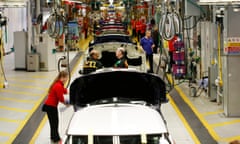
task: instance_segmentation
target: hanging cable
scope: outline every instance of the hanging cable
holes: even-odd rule
[[[7,24],[7,17],[4,17],[1,13],[0,15],[0,36],[1,34],[0,41],[0,50],[1,48],[0,52],[1,50],[0,55],[0,64],[2,71],[3,77],[4,79],[3,88],[6,88],[8,84],[8,83],[5,72],[3,61],[3,57],[5,54],[4,46],[4,42],[3,37],[4,37],[2,33],[2,27],[5,26],[5,32],[6,32]],[[5,34],[6,37],[6,33]]]
[[[65,28],[65,24],[66,24],[64,15],[60,13],[60,11],[58,7],[57,9],[57,4],[54,0],[53,9],[53,13],[48,17],[47,22],[47,31],[50,37],[54,38],[58,38],[61,37],[64,32]]]
[[[175,35],[179,35],[181,33],[182,21],[181,17],[174,7],[176,6],[175,2],[168,3],[166,2],[164,3],[163,1],[163,9],[164,9],[159,22],[159,32],[163,39],[166,40],[171,40]]]

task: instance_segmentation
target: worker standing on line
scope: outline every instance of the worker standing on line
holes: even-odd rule
[[[141,38],[140,43],[140,44],[145,52],[146,54],[146,58],[148,61],[150,66],[150,70],[147,72],[153,73],[153,49],[155,46],[155,45],[151,36],[151,31],[149,30],[147,30],[145,36]]]
[[[143,19],[141,24],[140,31],[140,39],[145,36],[147,26],[145,22],[144,21]]]
[[[58,103],[60,102],[66,105],[69,103],[64,99],[64,94],[67,94],[67,90],[68,89],[64,88],[64,83],[66,83],[68,79],[68,75],[70,75],[65,71],[61,71],[56,78],[52,84],[49,89],[48,96],[42,108],[42,111],[46,112],[49,120],[50,128],[50,134],[51,142],[55,144],[60,144],[62,143],[61,139],[59,135],[58,128],[59,123],[58,110]]]
[[[140,38],[141,30],[142,23],[141,25],[141,20],[139,19],[135,21],[137,22],[135,24],[136,28],[136,33],[137,39],[139,42]]]
[[[168,40],[168,43],[169,51],[168,51],[170,59],[170,63],[169,68],[167,72],[171,72],[172,70],[172,65],[175,63],[173,59],[173,53],[175,50],[174,45],[175,41],[179,38],[178,37],[176,34],[172,39]]]

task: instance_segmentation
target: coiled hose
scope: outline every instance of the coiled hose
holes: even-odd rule
[[[171,40],[175,35],[179,35],[181,32],[182,19],[181,18],[179,14],[175,12],[167,12],[163,14],[159,22],[159,32],[161,36],[164,40]]]
[[[51,14],[47,20],[47,31],[50,37],[54,38],[58,38],[61,37],[65,30],[65,20],[64,16],[60,15],[55,11],[53,14]]]

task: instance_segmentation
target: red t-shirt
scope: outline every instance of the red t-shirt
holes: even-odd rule
[[[132,29],[135,29],[136,27],[136,23],[135,25],[136,21],[133,19],[132,18],[131,23]]]
[[[64,102],[64,94],[68,93],[67,92],[67,90],[68,89],[64,88],[64,84],[62,83],[63,82],[59,80],[57,81],[53,84],[51,89],[45,102],[46,105],[57,107],[59,102],[65,103]]]

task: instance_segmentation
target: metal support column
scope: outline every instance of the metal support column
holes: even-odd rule
[[[240,99],[239,93],[240,77],[240,69],[239,65],[240,59],[240,31],[239,27],[240,19],[240,12],[234,12],[232,6],[228,6],[226,12],[225,10],[224,19],[224,46],[223,67],[222,66],[223,73],[223,104],[224,114],[227,116],[240,116],[240,103],[239,105]]]

